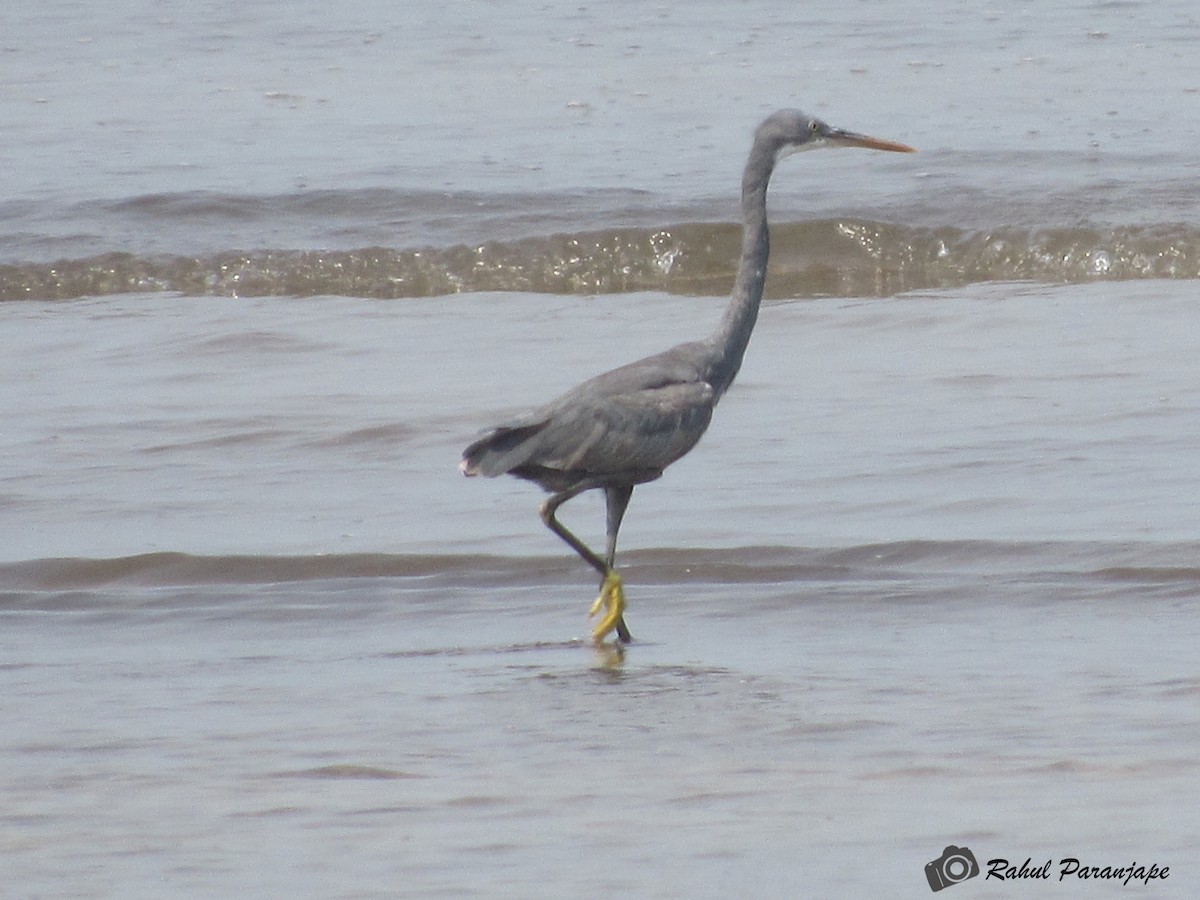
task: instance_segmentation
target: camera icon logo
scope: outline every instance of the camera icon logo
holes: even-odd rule
[[[966,847],[950,845],[945,848],[941,857],[926,864],[924,868],[926,877],[932,891],[937,892],[948,886],[973,878],[979,874],[979,867],[973,852]]]

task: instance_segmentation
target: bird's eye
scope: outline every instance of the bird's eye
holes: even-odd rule
[[[820,123],[816,120],[811,120],[809,124],[809,129],[812,134],[818,134],[820,130]]]

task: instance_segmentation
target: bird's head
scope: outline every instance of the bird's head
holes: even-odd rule
[[[762,142],[772,150],[775,158],[779,159],[796,152],[823,147],[855,147],[894,152],[915,152],[914,148],[901,143],[880,139],[830,126],[823,121],[797,110],[782,110],[773,114],[761,123],[756,134],[756,142]]]

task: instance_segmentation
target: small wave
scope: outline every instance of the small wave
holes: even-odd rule
[[[277,777],[286,778],[345,780],[366,780],[370,781],[387,780],[400,780],[424,777],[411,772],[368,765],[349,763],[340,763],[306,769],[277,772]]]
[[[73,558],[53,558],[0,564],[0,590],[72,590],[124,585],[153,587],[164,586],[240,584],[271,584],[353,578],[421,578],[437,574],[472,572],[497,574],[495,569],[509,566],[507,559],[482,556],[444,556],[369,554],[339,554],[304,556],[259,556],[255,555],[201,556],[175,552],[159,552],[107,559]]]
[[[834,548],[759,547],[632,551],[622,558],[621,568],[630,584],[653,585],[690,584],[739,585],[878,583],[948,577],[975,583],[993,579],[1042,584],[1068,582],[1094,586],[1098,594],[1142,586],[1165,596],[1200,596],[1200,568],[1179,563],[1196,557],[1196,545],[958,541],[905,541]],[[70,558],[29,560],[0,564],[0,611],[77,610],[136,605],[138,592],[169,588],[201,589],[183,593],[212,598],[211,588],[239,587],[250,597],[260,586],[385,581],[393,591],[449,591],[560,584],[586,574],[570,556],[519,557],[472,554],[340,554],[297,556],[200,556],[170,551],[107,559]]]
[[[654,290],[693,295],[725,295],[731,288],[740,246],[739,225],[686,223],[662,228],[624,228],[423,249],[282,250],[232,251],[192,257],[115,253],[56,262],[0,264],[0,300],[46,300],[147,292],[170,292],[193,296],[343,296],[377,298],[419,298],[466,292],[520,292],[586,295]],[[1103,280],[1200,278],[1200,228],[1184,225],[1036,229],[1007,227],[985,230],[907,226],[866,219],[827,219],[775,226],[768,293],[773,298],[832,296],[889,296],[913,290],[944,289],[978,282],[1031,280],[1053,284]]]

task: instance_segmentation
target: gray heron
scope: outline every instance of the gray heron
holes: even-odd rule
[[[625,601],[623,583],[615,568],[617,534],[635,486],[658,479],[668,466],[688,453],[707,431],[715,406],[736,377],[755,324],[766,279],[769,250],[765,192],[778,160],[794,152],[821,147],[856,147],[895,152],[914,152],[906,145],[839,129],[796,110],[780,110],[758,125],[741,181],[743,241],[731,299],[716,331],[706,339],[691,341],[593,377],[550,402],[487,431],[464,450],[460,468],[464,475],[493,477],[506,474],[534,482],[552,494],[539,507],[543,523],[601,575],[601,588],[589,614],[602,614],[591,635],[598,643],[615,630],[620,643],[632,639],[624,621]],[[606,499],[606,554],[602,557],[559,522],[555,514],[561,505],[584,491],[602,489]]]

